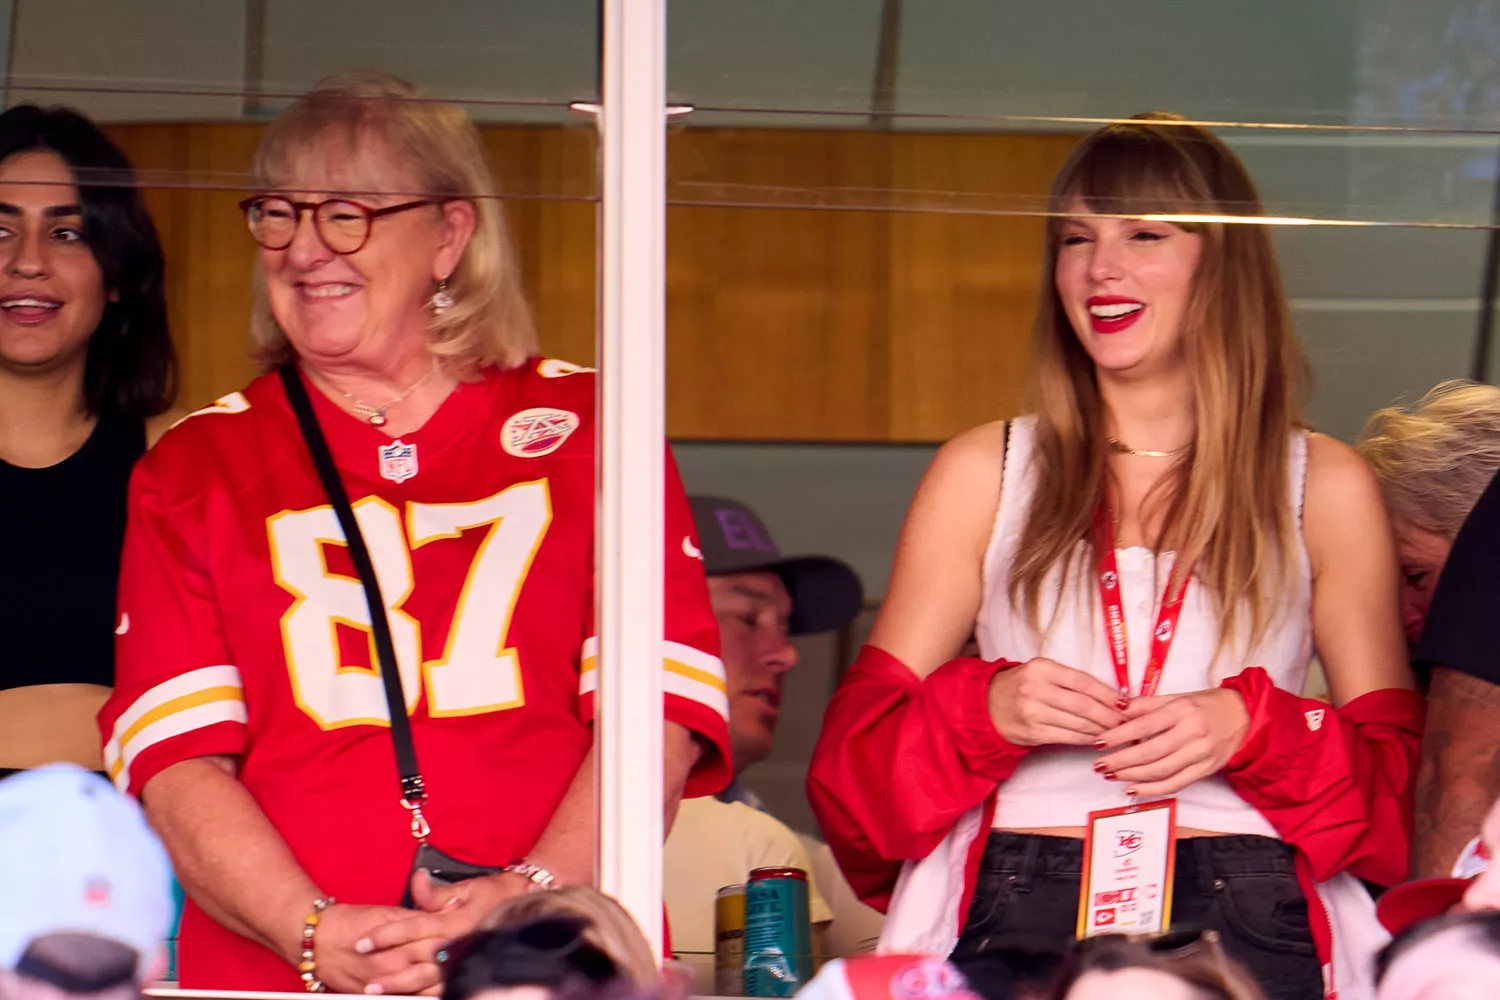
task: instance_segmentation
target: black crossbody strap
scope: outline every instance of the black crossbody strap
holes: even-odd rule
[[[400,779],[403,803],[413,813],[412,834],[423,840],[430,832],[419,808],[425,799],[425,785],[417,763],[400,675],[384,603],[370,555],[357,523],[351,504],[312,406],[305,386],[295,364],[287,363],[279,368],[278,372],[327,496],[335,512],[345,537],[350,555],[366,595],[380,674],[388,705],[391,732]]]

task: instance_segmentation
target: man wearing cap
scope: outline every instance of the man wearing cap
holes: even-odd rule
[[[71,764],[56,764],[20,773],[0,782],[0,996],[10,1000],[55,1000],[87,994],[92,1000],[134,1000],[143,985],[159,977],[166,964],[165,943],[174,911],[168,857],[136,803],[117,792],[106,779]]]
[[[791,866],[808,871],[811,920],[818,925],[834,917],[818,888],[816,868],[800,836],[764,811],[758,797],[740,782],[744,769],[770,755],[779,717],[784,675],[797,665],[797,652],[789,637],[837,630],[852,621],[862,609],[863,593],[857,574],[844,562],[825,556],[783,557],[761,519],[745,505],[722,497],[690,497],[698,538],[695,552],[704,560],[713,608],[719,624],[729,701],[729,726],[735,779],[718,797],[684,801],[665,846],[665,889],[674,946],[696,971],[700,987],[710,984],[692,953],[713,952],[714,894],[725,885],[743,883],[752,868]]]

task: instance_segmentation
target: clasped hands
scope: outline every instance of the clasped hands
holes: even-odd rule
[[[526,891],[530,883],[519,875],[507,874],[483,877],[448,885],[432,880],[424,869],[412,875],[412,898],[420,910],[383,906],[333,904],[323,914],[315,938],[316,973],[331,992],[394,995],[437,995],[441,989],[441,970],[435,955],[451,941],[470,932],[502,901]]]
[[[1011,743],[1022,746],[1055,745],[1092,746],[1101,753],[1093,768],[1106,780],[1125,782],[1127,793],[1144,798],[1169,795],[1223,769],[1245,741],[1251,718],[1240,694],[1220,687],[1186,694],[1128,698],[1090,674],[1044,658],[1037,658],[997,673],[991,683],[989,705],[995,728]]]

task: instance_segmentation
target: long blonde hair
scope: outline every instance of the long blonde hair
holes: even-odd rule
[[[528,893],[512,897],[501,903],[480,922],[477,929],[484,930],[515,926],[538,920],[561,917],[580,917],[589,922],[582,936],[614,960],[623,975],[639,987],[651,987],[659,984],[660,976],[657,960],[642,932],[630,915],[612,898],[588,886],[568,886],[555,891]]]
[[[1500,387],[1466,380],[1449,380],[1436,385],[1412,407],[1389,406],[1374,413],[1366,423],[1355,446],[1372,467],[1392,515],[1415,526],[1452,539],[1500,467]]]
[[[522,289],[518,257],[511,242],[496,183],[478,131],[463,110],[456,105],[424,98],[417,87],[390,75],[372,71],[352,71],[324,79],[269,126],[257,150],[252,167],[255,184],[262,190],[278,190],[293,181],[296,158],[314,153],[345,156],[352,162],[372,157],[410,171],[426,196],[468,200],[475,208],[476,228],[457,266],[447,281],[454,305],[428,320],[430,349],[460,376],[485,363],[511,369],[538,351],[534,321]],[[261,267],[257,264],[252,329],[259,360],[269,365],[290,359],[291,346],[271,311]]]
[[[1299,549],[1287,467],[1290,431],[1298,425],[1308,366],[1294,337],[1268,228],[1259,224],[1183,221],[1178,225],[1203,237],[1202,253],[1183,321],[1184,352],[1194,391],[1195,440],[1163,484],[1146,499],[1163,517],[1152,548],[1176,550],[1174,575],[1188,570],[1210,594],[1220,615],[1220,649],[1248,616],[1250,645],[1263,636],[1280,603],[1280,588],[1294,577]],[[1040,307],[1033,335],[1030,375],[1032,400],[1037,416],[1037,483],[1010,576],[1010,599],[1040,629],[1039,597],[1047,574],[1060,565],[1065,582],[1095,557],[1090,540],[1093,517],[1104,499],[1108,475],[1103,406],[1094,366],[1070,325],[1053,280],[1066,215],[1080,198],[1090,211],[1101,214],[1243,216],[1263,215],[1257,191],[1238,158],[1216,136],[1173,115],[1154,113],[1103,128],[1082,139],[1060,172],[1051,190]]]

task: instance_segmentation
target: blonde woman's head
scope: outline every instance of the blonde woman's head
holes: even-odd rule
[[[1463,380],[1441,382],[1412,406],[1393,406],[1379,410],[1369,418],[1356,445],[1377,476],[1395,526],[1403,576],[1403,619],[1409,640],[1419,638],[1433,591],[1459,528],[1500,467],[1500,387]]]
[[[261,195],[281,196],[277,211],[297,217],[291,244],[276,250],[262,238],[252,328],[261,360],[273,364],[297,355],[312,363],[324,356],[383,356],[427,348],[459,375],[485,364],[512,368],[537,351],[534,325],[522,291],[518,264],[480,135],[462,108],[424,97],[416,87],[384,73],[352,72],[325,79],[268,127],[253,164],[254,181]],[[376,210],[416,204],[370,220],[366,242],[350,253],[300,209],[288,210],[287,202],[318,203],[339,198]],[[431,297],[440,286],[447,289],[452,306],[434,310]],[[325,225],[338,225],[346,215],[323,219]]]
[[[479,926],[481,930],[504,928],[552,918],[577,918],[587,922],[582,937],[613,959],[625,977],[638,987],[654,987],[660,982],[658,960],[634,919],[612,898],[588,886],[569,886],[556,891],[525,894],[508,899],[486,916]]]

